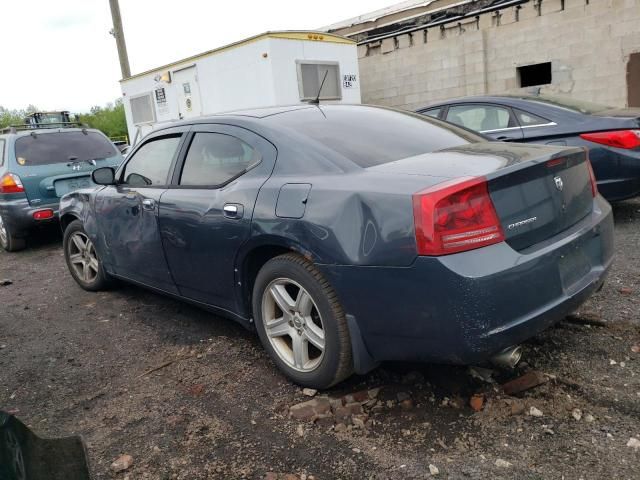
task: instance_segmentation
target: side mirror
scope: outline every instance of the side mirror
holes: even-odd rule
[[[96,169],[92,172],[92,179],[95,184],[100,185],[115,185],[115,170],[110,167],[104,167]]]

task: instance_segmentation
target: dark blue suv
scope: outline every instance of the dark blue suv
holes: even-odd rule
[[[91,172],[96,168],[106,166],[118,166],[122,160],[122,155],[108,138],[98,130],[84,128],[78,124],[65,124],[40,126],[28,125],[6,128],[0,132],[0,246],[8,251],[16,251],[25,247],[28,234],[34,227],[57,221],[59,198],[70,191],[91,186]]]

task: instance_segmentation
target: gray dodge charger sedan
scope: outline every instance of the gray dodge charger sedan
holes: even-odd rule
[[[255,329],[274,362],[290,379],[302,385],[325,389],[355,372],[364,373],[386,359],[457,363],[481,362],[504,352],[563,318],[601,286],[613,257],[613,224],[610,206],[599,194],[585,149],[488,142],[463,128],[419,115],[371,106],[315,106],[311,105],[236,112],[172,124],[155,131],[137,145],[118,169],[100,168],[92,174],[98,188],[75,191],[61,198],[60,216],[64,231],[64,250],[70,274],[86,290],[101,290],[116,280],[124,280],[194,303]]]

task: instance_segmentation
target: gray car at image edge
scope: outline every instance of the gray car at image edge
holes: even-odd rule
[[[64,231],[64,251],[70,273],[82,289],[101,290],[119,278],[198,305],[255,329],[275,364],[294,382],[317,388],[330,387],[355,372],[365,373],[386,359],[464,364],[481,362],[537,334],[570,313],[602,285],[613,258],[613,219],[610,205],[599,195],[585,149],[488,142],[471,132],[439,120],[380,107],[324,105],[271,108],[231,113],[176,123],[154,131],[137,145],[118,169],[102,168],[93,172],[93,180],[102,187],[76,191],[61,198],[60,218]]]

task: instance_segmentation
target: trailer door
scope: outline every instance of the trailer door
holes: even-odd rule
[[[181,119],[196,117],[202,115],[201,101],[197,75],[197,70],[195,65],[172,72],[173,74],[173,81],[176,86],[178,99],[179,115]]]

